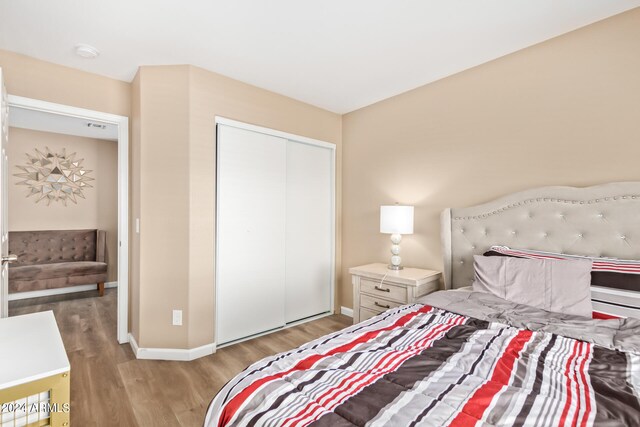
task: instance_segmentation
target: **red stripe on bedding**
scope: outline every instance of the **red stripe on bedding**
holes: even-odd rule
[[[610,272],[617,273],[615,272],[633,273],[637,274],[640,273],[640,268],[626,267],[617,266],[615,267],[605,267],[601,266],[594,262],[593,264],[592,262],[592,271],[603,272]]]
[[[219,419],[218,427],[224,427],[231,421],[238,410],[251,395],[266,383],[283,377],[293,372],[310,368],[320,360],[338,353],[342,353],[350,350],[359,344],[367,342],[373,339],[382,333],[405,325],[418,315],[426,313],[433,309],[431,306],[425,305],[417,310],[404,315],[391,325],[383,328],[367,332],[350,342],[330,350],[324,354],[318,354],[310,356],[300,361],[294,366],[288,370],[259,379],[244,389],[231,399],[225,406]]]
[[[576,406],[572,419],[571,426],[576,427],[579,420],[579,416],[581,407],[581,402],[582,398],[581,391],[582,387],[581,386],[579,372],[580,360],[579,360],[582,356],[583,346],[583,342],[578,341],[578,353],[575,361],[574,368],[572,372],[573,375],[575,388]]]
[[[565,426],[566,418],[570,409],[573,398],[572,391],[572,377],[571,373],[575,378],[575,369],[572,369],[572,364],[575,358],[577,358],[577,353],[580,342],[575,340],[571,354],[566,363],[565,368],[564,376],[566,377],[567,385],[566,383],[567,396],[563,410],[560,419],[559,425]],[[579,407],[579,395],[577,396],[578,402]],[[571,425],[574,426],[573,422]]]
[[[421,352],[439,336],[465,321],[465,317],[457,316],[450,319],[444,324],[437,325],[424,337],[405,350],[392,352],[384,357],[375,365],[365,372],[356,372],[345,379],[339,384],[331,388],[308,404],[297,414],[290,417],[284,421],[283,426],[291,422],[291,427],[308,424],[316,420],[324,413],[333,409],[346,398],[354,395],[364,388],[388,373],[396,370],[398,366],[411,357]],[[358,383],[358,380],[368,377],[365,381]],[[393,358],[388,362],[387,360]]]
[[[491,379],[478,388],[453,420],[450,425],[454,427],[466,427],[472,425],[481,420],[485,411],[490,405],[496,395],[509,383],[516,361],[524,347],[530,340],[533,334],[530,330],[522,330],[511,340],[502,355],[497,362],[492,374]]]
[[[586,426],[591,412],[591,397],[590,399],[591,392],[589,387],[589,383],[586,377],[586,366],[587,360],[589,360],[591,356],[591,343],[583,342],[585,349],[582,362],[580,366],[580,379],[583,385],[584,392],[585,396],[585,411],[579,424],[581,427]]]
[[[595,319],[604,320],[615,319],[619,319],[622,317],[618,316],[600,312],[593,311],[592,314],[592,318]]]

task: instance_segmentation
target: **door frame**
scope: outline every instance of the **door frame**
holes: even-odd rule
[[[291,133],[251,124],[215,115],[214,135],[215,139],[214,161],[215,167],[215,227],[214,258],[214,291],[215,295],[214,334],[214,341],[217,349],[271,333],[334,314],[335,310],[336,276],[336,247],[338,239],[336,235],[336,211],[337,207],[336,196],[337,191],[336,184],[337,180],[336,173],[336,144]],[[218,307],[220,303],[218,296],[219,277],[217,268],[218,256],[219,199],[218,188],[219,176],[218,139],[218,125],[224,125],[278,137],[296,142],[329,149],[331,153],[331,198],[330,215],[332,240],[331,249],[331,265],[330,304],[328,312],[285,324],[283,327],[259,333],[230,342],[219,345],[218,340]]]
[[[128,319],[129,301],[129,121],[128,117],[76,107],[8,94],[8,108],[15,107],[66,116],[74,117],[116,125],[118,129],[118,140],[117,144],[118,156],[118,253],[117,286],[118,290],[117,297],[117,339],[120,344],[129,343]]]

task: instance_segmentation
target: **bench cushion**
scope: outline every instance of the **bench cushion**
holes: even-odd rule
[[[107,278],[107,264],[102,262],[88,261],[81,261],[77,262],[66,262],[47,264],[16,266],[9,269],[9,293],[18,292],[51,289],[75,285],[105,282]]]
[[[56,230],[34,231],[17,231],[9,233],[9,252],[18,256],[18,260],[10,267],[16,267],[26,265],[34,265],[58,263],[88,261],[105,261],[97,258],[97,230]]]

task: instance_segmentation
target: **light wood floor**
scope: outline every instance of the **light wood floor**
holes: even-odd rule
[[[350,325],[352,319],[341,315],[334,315],[218,350],[215,354],[190,362],[177,362],[136,360],[128,344],[120,346],[116,340],[116,289],[105,289],[105,297],[99,298],[96,291],[9,302],[10,316],[53,309],[71,364],[71,425],[75,427],[106,426],[126,427],[131,426],[202,426],[206,409],[213,396],[227,381],[250,364],[264,357],[296,347],[306,342]]]

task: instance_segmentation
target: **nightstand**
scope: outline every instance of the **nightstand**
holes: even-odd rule
[[[441,272],[415,268],[405,268],[401,270],[389,270],[385,263],[376,263],[350,268],[348,272],[352,275],[353,293],[353,324],[358,323],[368,319],[388,309],[415,302],[416,299],[432,292],[438,290]]]

